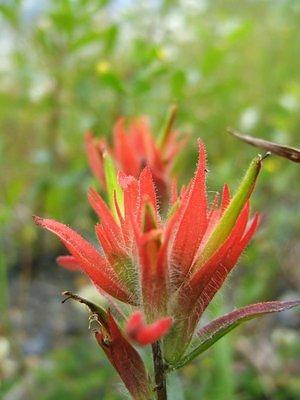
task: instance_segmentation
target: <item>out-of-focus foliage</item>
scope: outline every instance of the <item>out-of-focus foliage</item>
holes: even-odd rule
[[[83,134],[87,129],[109,137],[116,117],[122,114],[133,116],[144,114],[151,116],[154,132],[158,133],[169,105],[176,102],[179,106],[178,127],[191,136],[187,151],[178,160],[176,168],[184,182],[194,169],[196,158],[195,138],[201,136],[207,145],[210,168],[209,183],[212,198],[224,180],[235,187],[240,176],[256,150],[235,140],[225,133],[227,126],[280,143],[299,146],[300,107],[300,3],[296,0],[248,1],[168,0],[162,1],[98,0],[3,0],[0,5],[1,16],[0,113],[1,124],[0,149],[1,193],[0,214],[3,260],[17,280],[19,270],[23,278],[41,256],[58,250],[58,243],[49,236],[38,231],[31,222],[32,213],[52,217],[71,224],[83,233],[91,234],[91,214],[85,199],[86,188],[94,182],[88,169],[83,146]],[[299,295],[300,221],[300,166],[272,156],[266,163],[255,196],[255,207],[263,211],[262,226],[225,293],[223,299],[227,309],[254,301]],[[240,399],[264,398],[293,399],[299,384],[295,377],[300,366],[292,367],[284,381],[284,368],[274,373],[266,367],[259,370],[254,361],[237,358],[233,366],[222,368],[222,358],[232,360],[233,354],[224,354],[224,347],[214,351],[185,372],[184,382],[193,382],[191,388],[202,388],[204,399],[223,399],[224,395],[209,392],[212,377],[216,372],[229,391],[235,390]],[[242,368],[242,378],[232,386],[233,368]],[[286,329],[294,328],[296,322],[283,320]],[[53,398],[63,397],[63,392],[53,392]],[[83,390],[79,382],[74,392]],[[4,289],[2,295],[1,304],[5,304]],[[73,398],[89,398],[83,394]]]

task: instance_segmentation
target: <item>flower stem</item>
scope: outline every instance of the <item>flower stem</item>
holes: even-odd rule
[[[9,327],[8,304],[8,276],[7,265],[4,250],[4,245],[3,247],[1,243],[0,250],[0,326],[3,326],[3,331],[7,332]]]
[[[166,370],[163,359],[160,344],[160,342],[158,341],[152,344],[152,350],[154,369],[155,377],[157,400],[167,400],[166,376]]]

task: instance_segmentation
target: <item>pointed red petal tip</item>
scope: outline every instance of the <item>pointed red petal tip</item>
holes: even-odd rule
[[[156,188],[153,180],[153,176],[151,170],[149,166],[146,166],[142,171],[139,178],[139,188],[141,197],[143,201],[144,202],[148,201],[152,204],[156,211],[157,207]]]
[[[93,139],[93,135],[90,131],[86,131],[84,135],[85,140],[89,141],[89,140]]]
[[[156,321],[154,323],[147,325],[145,323],[141,312],[137,311],[130,317],[127,323],[126,330],[129,337],[134,341],[140,345],[144,346],[155,342],[168,333],[173,323],[172,317],[166,317]]]
[[[126,190],[129,186],[130,185],[137,182],[137,180],[131,175],[127,175],[121,171],[119,171],[118,174],[117,179],[118,177],[118,182],[122,189]]]
[[[102,154],[105,148],[107,147],[104,139],[96,139],[90,131],[86,132],[84,137],[87,157],[90,168],[94,175],[105,188],[105,179],[103,167],[103,158]]]
[[[104,257],[87,241],[76,232],[67,226],[54,220],[37,217],[33,217],[36,224],[46,229],[56,235],[60,239],[67,249],[75,258],[80,264],[82,271],[86,273],[96,286],[97,286],[113,297],[125,302],[129,302],[130,295],[124,287],[119,282],[112,268]]]
[[[76,258],[70,255],[66,255],[64,256],[58,256],[56,259],[57,264],[62,267],[69,270],[74,271],[81,271],[82,269],[80,265],[77,261]]]

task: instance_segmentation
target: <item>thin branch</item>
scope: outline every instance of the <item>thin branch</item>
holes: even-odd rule
[[[155,388],[157,396],[157,400],[167,400],[166,376],[166,370],[162,355],[162,353],[159,340],[153,344],[152,345],[152,351],[154,368],[155,378],[156,387]]]

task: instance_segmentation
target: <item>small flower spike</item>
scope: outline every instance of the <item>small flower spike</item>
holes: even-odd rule
[[[167,192],[171,189],[171,182],[170,173],[176,156],[187,140],[179,138],[179,133],[173,130],[173,125],[176,113],[176,106],[171,109],[162,133],[156,141],[151,133],[149,125],[145,118],[141,118],[133,120],[126,129],[124,118],[120,118],[114,127],[113,142],[111,148],[104,139],[97,139],[88,131],[85,136],[86,150],[90,167],[94,175],[100,183],[102,187],[106,188],[106,179],[104,167],[104,154],[109,153],[118,169],[125,174],[138,178],[141,172],[146,165],[150,167],[160,198],[165,197]]]

